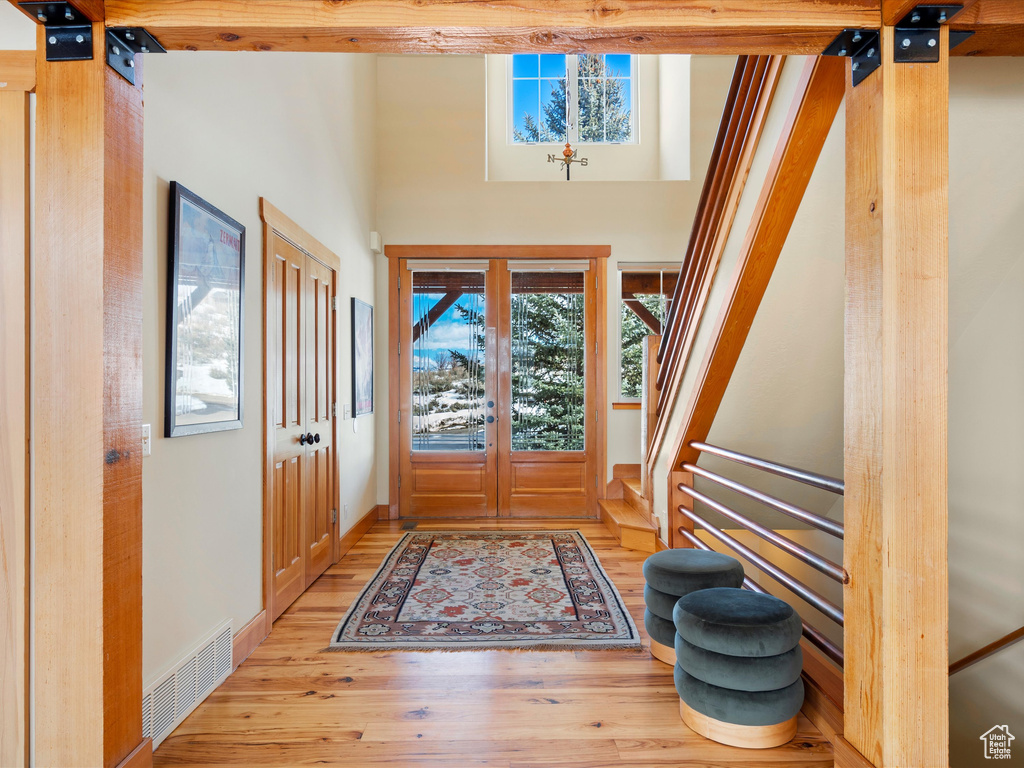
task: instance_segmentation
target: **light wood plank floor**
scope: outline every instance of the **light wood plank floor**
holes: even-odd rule
[[[397,523],[379,523],[336,565],[329,569],[276,623],[270,637],[155,751],[155,765],[207,765],[289,766],[315,763],[342,766],[488,766],[492,768],[643,766],[754,766],[758,767],[833,766],[831,747],[802,715],[798,735],[788,746],[769,750],[739,750],[702,739],[680,722],[671,668],[651,658],[646,650],[551,652],[508,651],[323,653],[335,625],[402,534]],[[418,529],[579,529],[588,538],[643,633],[642,553],[621,549],[602,524],[589,521],[503,521],[492,523],[443,522],[420,523]]]

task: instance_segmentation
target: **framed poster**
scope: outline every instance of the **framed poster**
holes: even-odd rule
[[[353,297],[352,302],[352,342],[353,358],[352,381],[353,413],[355,417],[373,412],[373,306]]]
[[[165,409],[165,437],[174,437],[242,428],[243,423],[243,312],[245,227],[176,182],[171,182],[168,260],[168,292]]]

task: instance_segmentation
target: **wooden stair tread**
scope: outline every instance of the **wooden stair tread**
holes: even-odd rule
[[[624,501],[615,499],[603,499],[598,501],[603,511],[620,527],[624,527],[642,531],[649,531],[656,534],[657,529],[648,518]]]
[[[643,496],[641,480],[638,478],[626,478],[622,480],[623,486],[623,500],[639,513],[643,516],[649,518],[651,511],[650,505],[647,499]]]

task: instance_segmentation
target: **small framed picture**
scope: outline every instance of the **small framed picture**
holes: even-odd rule
[[[373,412],[373,306],[352,297],[352,350],[353,358],[352,381],[353,413],[356,417]]]
[[[166,368],[165,437],[174,437],[242,428],[243,423],[243,319],[245,227],[176,182],[171,182],[168,260],[168,290]]]

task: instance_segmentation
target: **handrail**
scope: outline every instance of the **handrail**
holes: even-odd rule
[[[807,549],[788,538],[765,526],[684,484],[678,484],[678,490],[699,501],[717,512],[822,573],[837,581],[844,584],[849,582],[849,576],[841,566]]]
[[[1016,630],[968,655],[950,665],[948,674],[952,675],[1020,641],[1024,639],[1024,625]]]
[[[666,327],[668,331],[668,343],[665,350],[658,353],[661,366],[657,387],[662,390],[669,374],[679,363],[679,340],[692,312],[697,287],[702,283],[710,257],[708,234],[717,230],[725,201],[723,193],[731,184],[761,89],[764,84],[769,58],[765,56],[739,57],[719,135],[720,142],[716,144],[717,153],[709,169],[687,251],[685,278],[677,281]]]
[[[769,495],[691,463],[684,463],[682,467],[683,471],[699,476],[728,489],[734,491],[763,504],[777,511],[799,520],[817,529],[830,534],[840,539],[844,538],[844,525],[838,522],[795,506]]]
[[[840,608],[817,592],[793,577],[746,546],[730,535],[710,524],[707,520],[682,506],[678,506],[678,511],[686,517],[700,525],[710,534],[740,554],[751,563],[788,588],[826,616],[840,625],[844,624],[844,615]]]
[[[702,442],[692,441],[690,447],[698,451],[715,455],[725,459],[824,490],[840,495],[844,495],[844,482],[839,479],[766,460],[719,447]]]
[[[844,665],[844,651],[818,630],[802,620],[802,631],[807,640],[820,650],[829,658],[841,667]],[[678,531],[697,548],[709,551],[714,551],[709,545],[704,542],[691,531],[682,528]],[[743,586],[751,591],[763,594],[769,594],[766,590],[748,577],[744,577]]]

